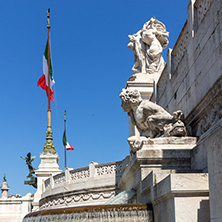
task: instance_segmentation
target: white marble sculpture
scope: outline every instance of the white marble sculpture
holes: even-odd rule
[[[160,106],[148,100],[143,100],[138,90],[134,89],[123,89],[119,97],[123,100],[121,105],[124,111],[127,112],[131,119],[133,125],[135,125],[140,133],[140,136],[143,137],[143,136],[152,138],[161,137],[182,136],[186,136],[186,130],[185,126],[183,122],[183,115],[182,111],[175,111],[172,115],[165,110]],[[134,140],[136,141],[130,139],[128,143],[135,144],[134,148],[138,150],[141,142]]]
[[[165,37],[169,37],[169,33],[167,32],[164,24],[152,17],[149,21],[144,24],[143,28],[136,33],[128,36],[130,41],[127,47],[132,49],[134,54],[134,61],[135,63],[132,69],[132,71],[136,73],[153,74],[159,74],[162,72],[165,63],[163,59],[161,54],[163,50],[168,44],[168,39]]]

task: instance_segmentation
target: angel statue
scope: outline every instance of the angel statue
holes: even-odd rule
[[[37,178],[32,175],[35,173],[35,169],[32,165],[31,162],[36,158],[35,156],[31,156],[31,155],[30,151],[24,159],[21,155],[20,158],[21,158],[25,160],[26,160],[26,164],[28,165],[29,173],[27,177],[27,178],[31,178],[30,179],[29,181],[25,181],[25,184],[28,184],[34,186],[36,189],[37,185]]]
[[[130,41],[127,48],[131,48],[134,54],[134,61],[135,63],[132,69],[132,71],[136,73],[153,74],[159,74],[163,71],[165,63],[161,54],[163,49],[167,47],[168,43],[169,32],[167,32],[164,24],[152,17],[149,21],[144,24],[143,28],[136,33],[128,36]]]

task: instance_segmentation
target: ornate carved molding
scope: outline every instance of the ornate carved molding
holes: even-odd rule
[[[82,202],[86,202],[100,200],[101,202],[101,199],[106,200],[110,199],[111,198],[115,195],[116,192],[113,190],[112,191],[94,192],[85,193],[79,194],[73,194],[73,195],[54,198],[51,200],[42,200],[43,203],[41,203],[40,210],[56,207],[63,206],[63,205],[68,206],[75,205],[75,203]]]
[[[208,112],[202,117],[197,125],[196,137],[197,136],[199,137],[208,130],[216,123],[222,118],[222,102],[220,101],[218,101],[218,102],[214,104],[210,107],[208,108]]]

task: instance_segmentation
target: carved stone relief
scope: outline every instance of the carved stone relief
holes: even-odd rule
[[[193,130],[191,134],[199,137],[209,130],[212,126],[216,124],[218,121],[222,119],[222,103],[221,99],[222,95],[222,76],[214,85],[212,88],[195,109],[189,115],[186,119],[186,123],[190,125]]]
[[[204,116],[199,122],[197,126],[197,129],[196,136],[200,137],[203,133],[204,133],[219,120],[222,118],[222,103],[220,102],[218,102],[209,109],[207,114],[204,115]]]

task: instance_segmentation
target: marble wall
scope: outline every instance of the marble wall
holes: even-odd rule
[[[222,111],[222,18],[222,0],[190,0],[187,11],[188,16],[183,28],[173,49],[169,51],[169,58],[167,62],[167,67],[161,76],[157,84],[157,95],[156,99],[157,103],[165,108],[170,112],[180,109],[184,112],[189,134],[198,138],[197,146],[192,150],[191,168],[209,173],[210,213],[211,221],[222,221],[221,206],[222,206],[221,199],[222,181],[221,183],[222,174],[220,161],[222,157],[221,145],[222,143],[221,131]]]

